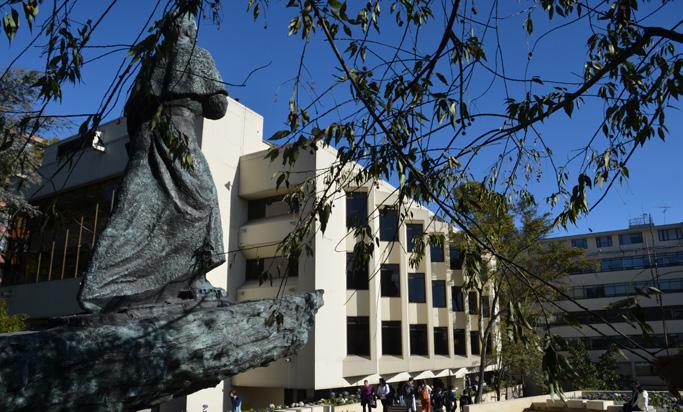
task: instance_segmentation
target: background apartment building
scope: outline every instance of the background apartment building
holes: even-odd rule
[[[479,366],[479,325],[488,320],[480,318],[476,292],[465,293],[458,250],[446,244],[427,246],[424,257],[415,268],[409,264],[414,238],[436,232],[448,235],[452,230],[421,205],[397,204],[395,188],[384,182],[369,182],[359,187],[345,187],[336,201],[325,232],[316,231],[311,236],[312,254],[302,254],[296,265],[287,265],[287,260],[278,255],[278,244],[295,226],[297,215],[281,198],[289,189],[276,187],[275,178],[284,167],[281,161],[266,160],[268,145],[262,140],[263,118],[231,99],[226,117],[216,121],[199,118],[195,121],[201,137],[200,145],[209,164],[218,193],[227,262],[207,275],[212,284],[226,289],[229,299],[241,301],[275,296],[279,290],[286,294],[323,289],[325,304],[318,312],[308,344],[296,355],[233,377],[230,384],[238,388],[247,407],[264,407],[271,403],[285,403],[327,395],[329,390],[359,385],[365,378],[376,383],[381,375],[393,384],[407,380],[409,375],[417,379],[439,378],[462,389],[465,376]],[[0,290],[12,313],[25,313],[35,318],[79,313],[76,296],[82,272],[98,235],[104,227],[116,200],[116,187],[126,167],[128,138],[124,118],[103,125],[99,134],[99,143],[70,157],[68,148],[82,143],[73,137],[46,148],[41,174],[50,178],[35,190],[32,201],[46,210],[45,220],[21,221],[16,224],[24,233],[13,242],[14,264],[7,268]],[[301,154],[296,164],[290,168],[290,189],[310,180],[319,187],[324,177],[316,175],[334,162],[337,154],[330,148]],[[211,409],[230,409],[226,384],[166,404],[161,410],[202,410],[201,405],[208,404]],[[352,251],[356,241],[351,230],[355,225],[368,223],[379,241],[367,265],[354,264]],[[274,281],[259,285],[264,272],[270,273]],[[484,318],[491,308],[483,307]],[[283,273],[290,274],[284,283]]]
[[[583,234],[552,239],[565,241],[574,247],[585,249],[588,257],[597,260],[598,268],[596,272],[571,274],[564,280],[569,295],[589,309],[590,313],[585,312],[569,301],[559,302],[580,324],[593,326],[606,336],[584,326],[577,328],[570,326],[564,316],[557,316],[552,332],[571,339],[581,340],[595,358],[615,343],[633,346],[593,315],[599,315],[612,326],[645,348],[657,350],[659,355],[666,355],[668,346],[670,355],[676,353],[683,347],[683,223],[654,225],[649,214],[640,218],[631,220],[628,229]],[[636,378],[649,388],[664,388],[664,384],[656,375],[649,364],[629,351],[624,351],[629,360],[619,359],[619,373],[628,378]],[[652,340],[645,339],[639,329],[628,324],[623,317],[624,309],[608,309],[609,304],[630,296],[638,296],[639,303],[643,308],[642,315],[653,330]],[[638,295],[638,289],[648,292],[648,286],[661,290],[661,307],[656,296],[648,298]]]

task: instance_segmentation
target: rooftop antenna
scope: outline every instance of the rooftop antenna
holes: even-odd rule
[[[663,219],[663,224],[666,224],[666,214],[667,210],[671,208],[671,207],[667,205],[662,205],[664,206],[659,206],[656,208],[662,209]]]

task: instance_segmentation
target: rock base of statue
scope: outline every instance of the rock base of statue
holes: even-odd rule
[[[322,304],[322,290],[288,297],[231,304],[223,300],[190,300],[172,304],[137,307],[118,313],[66,317],[51,320],[53,327],[45,330],[0,334],[0,411],[46,411],[77,410],[122,411],[142,409],[203,388],[214,386],[225,378],[250,368],[264,366],[273,361],[293,354],[305,345],[317,310]]]

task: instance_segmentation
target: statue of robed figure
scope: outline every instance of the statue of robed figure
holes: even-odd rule
[[[127,306],[160,302],[178,297],[179,293],[211,289],[204,275],[225,261],[217,194],[209,168],[198,143],[197,116],[218,120],[225,115],[227,107],[227,93],[213,59],[208,51],[196,45],[196,24],[193,15],[184,14],[168,27],[164,33],[172,47],[151,59],[151,63],[142,67],[125,107],[129,140],[129,162],[119,190],[116,206],[105,229],[99,236],[84,276],[79,295],[79,303],[89,312],[112,311]]]

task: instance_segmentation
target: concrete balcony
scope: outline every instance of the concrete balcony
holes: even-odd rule
[[[377,373],[378,369],[377,366],[377,362],[373,361],[369,358],[351,355],[344,358],[342,368],[342,373],[344,377],[364,376],[368,376]]]
[[[277,244],[283,240],[294,229],[297,217],[290,215],[276,217],[254,220],[247,223],[240,228],[239,237],[239,241],[240,247],[247,258],[255,258],[261,256],[273,255]]]
[[[316,154],[305,151],[300,151],[295,165],[291,166],[287,166],[283,165],[281,154],[273,161],[265,157],[269,151],[265,150],[240,157],[239,169],[239,195],[244,198],[249,199],[259,198],[276,195],[278,191],[276,188],[276,179],[281,172],[290,172],[289,180],[290,186],[296,186],[315,176]],[[281,191],[285,190],[284,184],[278,189]]]

